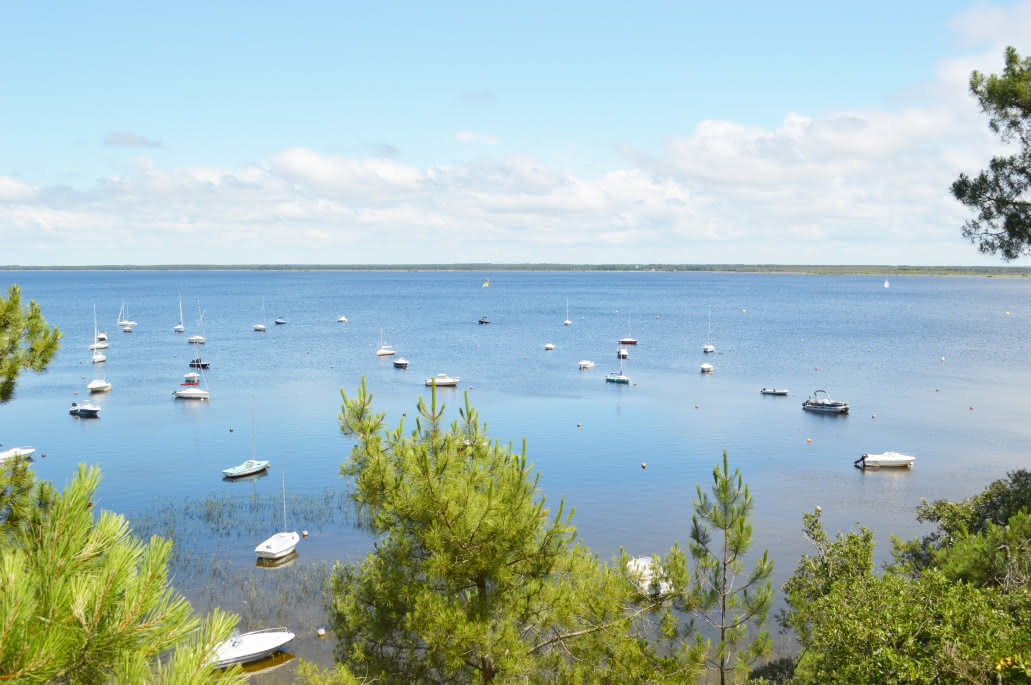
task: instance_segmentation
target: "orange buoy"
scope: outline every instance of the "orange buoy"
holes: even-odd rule
[[[699,405],[696,404],[695,407],[697,410],[699,407]]]
[[[47,456],[46,453],[42,453],[41,456],[41,457],[45,458]]]
[[[641,466],[642,470],[646,469],[646,463],[644,462],[642,462]]]
[[[72,394],[76,395],[78,394],[78,393],[77,391]]]
[[[819,370],[819,367],[815,367],[815,370]]]
[[[230,431],[231,433],[235,431],[234,430],[232,427],[229,429],[229,433]]]
[[[812,441],[811,439],[807,439],[807,443],[811,443]]]
[[[972,410],[975,408],[972,406],[970,406],[969,409]]]
[[[85,379],[85,376],[83,376],[82,379]]]
[[[935,388],[935,391],[938,392],[939,392],[939,388]]]

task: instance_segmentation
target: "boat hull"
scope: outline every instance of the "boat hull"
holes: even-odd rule
[[[876,454],[865,454],[853,464],[862,469],[871,468],[911,468],[915,460],[914,456],[889,451],[884,453]]]
[[[782,396],[786,396],[790,393],[787,389],[783,390],[774,388],[764,388],[760,390],[761,394],[765,395]]]
[[[216,667],[222,668],[235,664],[242,664],[262,659],[280,650],[295,638],[294,633],[281,629],[267,631],[257,631],[233,637],[221,643],[215,647],[214,663]]]
[[[273,560],[282,558],[294,552],[300,536],[295,532],[282,532],[274,535],[258,545],[255,549],[255,552],[259,558]]]
[[[227,468],[222,471],[223,476],[229,478],[237,478],[255,474],[267,470],[270,465],[270,461],[260,460],[249,460],[235,467]]]
[[[813,404],[806,401],[802,406],[803,410],[815,413],[834,414],[847,414],[849,410],[849,406],[847,404],[841,405],[829,405]]]

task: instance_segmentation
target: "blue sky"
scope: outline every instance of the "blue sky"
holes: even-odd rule
[[[1004,44],[1031,53],[1031,4],[875,3],[852,7],[820,2],[715,7],[699,3],[518,4],[504,7],[475,4],[182,4],[154,9],[135,3],[7,5],[0,12],[0,215],[1,263],[41,264],[206,262],[673,261],[683,262],[992,263],[959,237],[965,210],[947,197],[948,184],[959,171],[976,171],[998,150],[964,85],[971,68],[998,70]]]

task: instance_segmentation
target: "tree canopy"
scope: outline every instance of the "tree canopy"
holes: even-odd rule
[[[62,333],[55,327],[49,328],[42,315],[39,305],[32,300],[24,310],[21,304],[21,289],[15,284],[11,284],[6,298],[0,297],[0,403],[7,403],[14,395],[15,383],[21,371],[28,369],[38,373],[44,370],[57,350]]]
[[[987,75],[975,70],[970,77],[970,91],[977,99],[983,112],[988,115],[990,129],[1005,142],[1017,146],[1012,155],[994,157],[987,168],[972,178],[962,173],[950,189],[957,200],[976,211],[976,217],[965,221],[962,235],[978,246],[982,253],[1000,255],[1005,261],[1031,254],[1031,58],[1021,59],[1015,48],[1009,46],[1005,52],[1003,73]]]

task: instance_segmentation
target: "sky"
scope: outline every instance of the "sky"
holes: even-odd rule
[[[1006,148],[992,135],[967,86],[971,70],[1000,72],[1005,45],[1031,54],[1031,3],[938,2],[637,3],[263,3],[6,3],[0,6],[0,265],[332,263],[345,264],[495,262],[586,263],[999,264],[960,236],[970,211],[951,198],[948,187],[960,172],[975,173]]]

